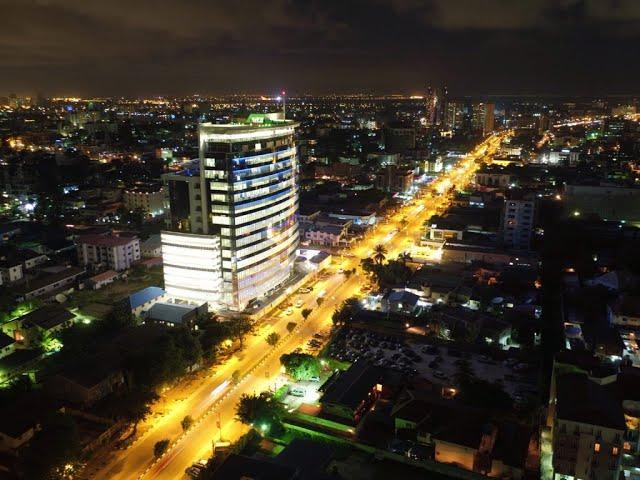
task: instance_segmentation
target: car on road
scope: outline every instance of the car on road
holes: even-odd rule
[[[297,308],[301,308],[304,304],[304,301],[301,299],[297,299],[295,303],[295,307]]]
[[[285,312],[286,315],[289,316],[293,314],[293,309],[290,307],[286,309]]]
[[[298,293],[303,294],[307,294],[311,292],[313,288],[305,287],[303,288],[298,289]]]

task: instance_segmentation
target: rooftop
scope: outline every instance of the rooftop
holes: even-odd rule
[[[135,309],[145,304],[150,301],[163,296],[166,292],[162,288],[154,286],[150,286],[143,289],[129,296],[130,309]]]
[[[107,247],[122,246],[127,245],[136,240],[136,237],[131,237],[117,236],[112,234],[106,235],[94,234],[92,235],[87,235],[79,237],[78,242],[80,244],[87,244],[97,246],[103,246]]]
[[[177,324],[182,324],[184,315],[194,311],[197,307],[190,305],[185,305],[161,302],[158,302],[152,306],[148,313],[148,317],[155,320]]]
[[[75,318],[75,315],[60,305],[54,304],[41,307],[16,319],[27,327],[36,326],[44,330],[49,330],[59,325],[69,321]]]
[[[363,361],[357,361],[346,370],[342,372],[330,383],[325,388],[325,392],[320,403],[331,403],[344,405],[350,408],[355,409],[367,395],[374,385],[383,381],[383,371],[379,368],[371,365]]]
[[[599,384],[593,381],[585,373],[570,373],[557,378],[557,415],[558,419],[590,424],[621,430],[625,430],[625,420],[621,404],[616,398],[616,384]]]

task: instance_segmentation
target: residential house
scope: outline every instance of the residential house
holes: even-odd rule
[[[119,273],[113,270],[108,270],[103,272],[88,279],[87,282],[90,287],[95,290],[99,289],[114,282],[114,281],[120,277]]]
[[[54,335],[66,328],[70,327],[75,322],[76,316],[68,310],[60,305],[56,304],[41,307],[26,314],[16,319],[15,322],[17,328],[14,332],[14,338],[25,346],[30,348],[38,346],[39,342],[46,336]]]
[[[365,361],[358,360],[345,371],[336,372],[321,388],[323,392],[320,402],[323,412],[341,419],[351,424],[357,425],[366,413],[383,392],[385,379],[385,372],[379,367],[373,366]]]
[[[0,358],[3,358],[11,354],[15,351],[16,343],[15,339],[11,337],[3,332],[0,332]]]
[[[61,266],[43,272],[34,279],[30,279],[19,287],[17,290],[19,300],[26,300],[51,294],[52,295],[66,288],[72,287],[77,281],[79,277],[85,274],[85,270],[81,268],[69,266]]]

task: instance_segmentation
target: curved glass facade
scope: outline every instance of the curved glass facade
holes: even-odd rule
[[[252,300],[267,294],[288,279],[291,274],[299,239],[297,219],[298,206],[297,165],[293,122],[266,117],[264,123],[219,125],[205,124],[200,125],[200,152],[203,186],[208,202],[206,212],[210,220],[207,233],[220,237],[222,284],[220,302],[233,310],[242,310]]]

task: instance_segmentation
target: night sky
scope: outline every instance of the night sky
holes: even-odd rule
[[[640,0],[259,0],[0,0],[0,92],[95,95],[271,93],[284,87],[292,93],[366,92],[389,93],[422,93],[425,84],[447,84],[453,94],[569,94],[640,93]]]

